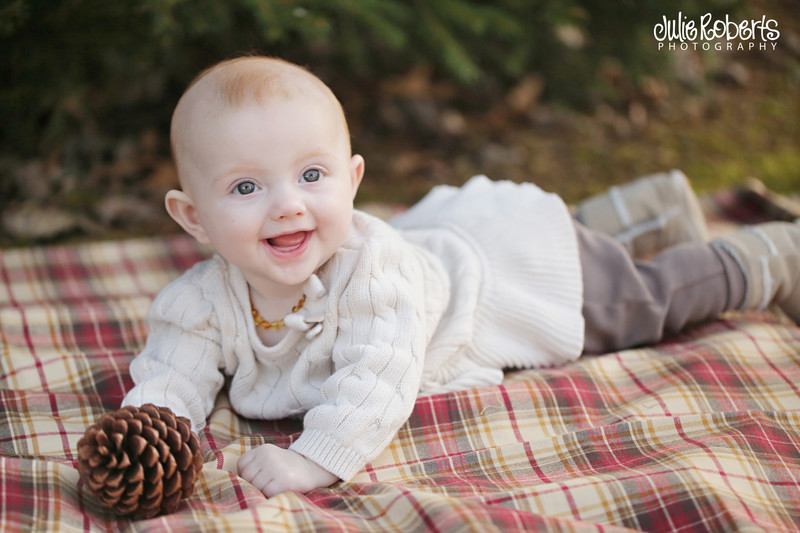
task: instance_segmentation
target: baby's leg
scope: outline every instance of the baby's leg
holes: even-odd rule
[[[762,309],[774,305],[779,307],[791,318],[800,325],[800,220],[793,222],[773,222],[745,228],[729,236],[717,239],[709,243],[685,243],[669,248],[650,261],[633,261],[617,241],[604,234],[576,225],[584,282],[584,299],[583,312],[586,323],[585,352],[596,353],[658,342],[666,335],[677,333],[690,324],[712,319],[724,311],[734,309]]]
[[[663,249],[682,242],[705,242],[708,235],[704,216],[689,182],[683,173],[678,170],[673,170],[667,173],[649,175],[620,186],[611,187],[607,193],[589,198],[578,205],[574,217],[588,227],[613,236],[624,245],[631,255],[638,258],[650,256]]]
[[[800,325],[800,218],[793,223],[783,222],[773,222],[747,227],[735,233],[712,241],[712,245],[724,250],[725,254],[737,263],[744,275],[746,281],[745,292],[740,307],[744,309],[761,309],[775,304]]]
[[[591,230],[576,222],[584,285],[585,353],[600,353],[655,343],[691,324],[716,318],[721,312],[738,306],[744,297],[746,282],[735,260],[718,248],[704,243],[685,243],[669,248],[651,261],[635,261],[618,241],[605,234]]]

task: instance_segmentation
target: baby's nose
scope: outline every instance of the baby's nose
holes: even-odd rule
[[[290,187],[284,187],[279,191],[274,192],[270,206],[270,216],[276,220],[280,220],[295,217],[303,216],[306,211],[305,206],[299,194]]]

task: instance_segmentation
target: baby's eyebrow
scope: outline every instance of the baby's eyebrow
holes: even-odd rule
[[[301,159],[313,158],[326,157],[330,157],[334,155],[334,151],[330,147],[326,146],[315,146],[307,149]]]
[[[219,175],[213,178],[213,183],[216,184],[225,181],[245,177],[253,177],[257,172],[255,165],[251,166],[239,166],[228,169]]]

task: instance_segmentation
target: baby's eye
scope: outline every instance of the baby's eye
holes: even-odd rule
[[[253,182],[249,181],[245,181],[236,185],[234,191],[235,194],[243,195],[247,195],[251,194],[256,191],[256,186]]]
[[[312,183],[317,182],[322,176],[322,175],[319,169],[308,169],[303,173],[302,178],[303,182]]]

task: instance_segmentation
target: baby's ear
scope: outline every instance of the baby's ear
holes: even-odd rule
[[[165,199],[165,205],[168,213],[183,229],[201,243],[206,244],[210,243],[208,236],[198,218],[196,209],[192,200],[185,192],[177,190],[171,190],[167,192]]]
[[[354,199],[364,174],[365,166],[364,158],[360,155],[353,155],[350,164],[351,180],[353,192],[353,197]]]

